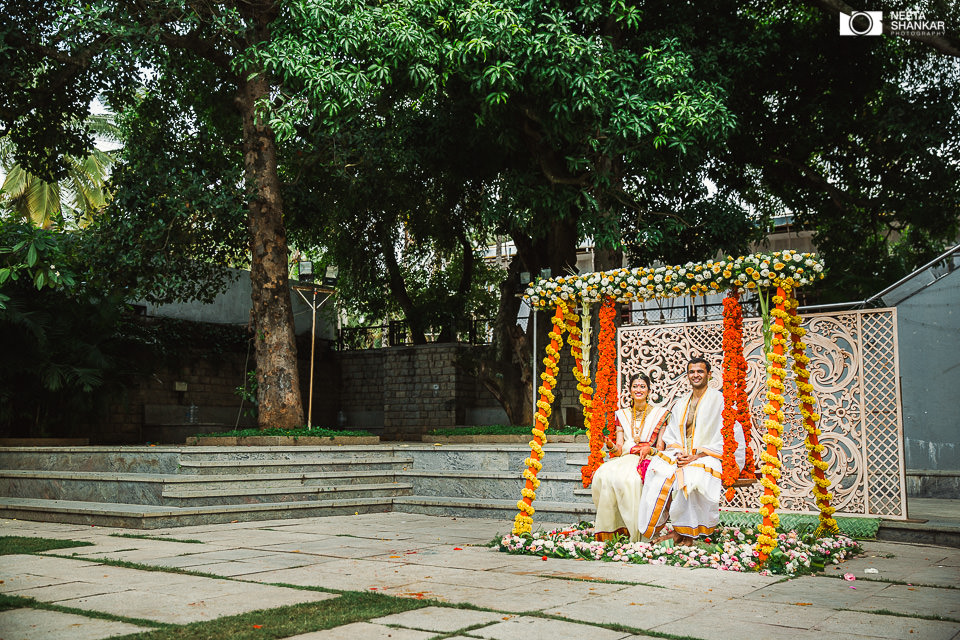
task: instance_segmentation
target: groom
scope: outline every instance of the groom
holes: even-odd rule
[[[664,450],[657,452],[648,469],[638,515],[639,530],[646,539],[654,538],[666,522],[668,513],[673,525],[673,533],[655,540],[672,539],[679,544],[691,544],[696,536],[712,534],[719,523],[719,503],[722,490],[722,413],[724,402],[722,393],[708,387],[711,366],[703,357],[694,357],[687,363],[687,377],[692,390],[678,399],[672,407],[670,419],[663,437]],[[738,445],[735,462],[742,468],[745,448],[742,429],[738,424],[734,430]]]

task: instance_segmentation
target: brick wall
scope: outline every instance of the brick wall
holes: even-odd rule
[[[90,439],[96,444],[183,443],[186,437],[197,433],[222,431],[236,427],[256,427],[256,413],[250,414],[250,403],[242,402],[235,389],[244,384],[245,372],[255,368],[254,354],[242,344],[212,350],[201,344],[185,345],[152,375],[141,378],[129,385],[124,397],[113,405],[106,419],[91,428]],[[317,340],[314,367],[313,426],[336,427],[340,402],[339,392],[340,384],[339,362],[328,341]],[[310,357],[310,335],[305,334],[298,337],[298,360],[303,408],[306,415],[309,403]],[[186,391],[177,391],[177,383],[185,383]]]
[[[130,386],[122,399],[113,405],[107,419],[96,427],[92,439],[95,443],[116,444],[175,441],[184,439],[162,437],[161,426],[187,425],[188,436],[203,430],[223,430],[224,425],[235,426],[240,408],[240,399],[235,393],[236,387],[243,385],[246,352],[225,352],[215,353],[196,347],[187,347],[152,375],[140,379]],[[241,415],[241,424],[249,425],[253,419]],[[177,391],[177,383],[186,384],[186,390]],[[191,405],[197,408],[191,414]]]
[[[341,377],[341,407],[348,425],[363,427],[389,440],[416,439],[433,429],[474,423],[507,422],[494,397],[457,364],[470,350],[481,348],[454,344],[428,344],[361,351],[347,351],[339,354]]]
[[[458,363],[465,357],[475,357],[483,347],[452,344],[434,344],[339,352],[333,351],[328,341],[317,341],[314,366],[313,426],[365,429],[388,440],[416,439],[433,429],[461,425],[507,423],[506,415],[491,394]],[[93,443],[114,444],[153,442],[183,442],[187,435],[233,428],[239,416],[239,426],[256,426],[255,418],[240,411],[240,399],[234,390],[244,382],[244,371],[254,368],[252,352],[248,362],[245,346],[213,353],[199,345],[185,345],[174,361],[131,387],[124,399],[114,405],[108,419],[96,426],[90,436]],[[575,379],[571,373],[572,358],[566,354],[562,359],[554,413],[557,423],[577,424],[581,418]],[[309,405],[310,335],[298,337],[299,368],[304,412]],[[186,391],[176,391],[175,382],[186,383]],[[190,406],[198,407],[191,417]],[[538,373],[544,369],[538,362]]]

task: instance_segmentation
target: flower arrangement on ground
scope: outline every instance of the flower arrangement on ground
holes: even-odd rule
[[[762,566],[756,552],[756,531],[752,528],[722,527],[706,542],[691,546],[677,546],[644,542],[631,543],[622,538],[599,542],[594,539],[593,522],[582,522],[570,527],[548,531],[539,531],[522,535],[505,535],[496,540],[498,550],[506,553],[555,558],[577,559],[640,564],[654,564],[744,572],[757,571],[765,575],[786,575],[793,576],[814,573],[831,564],[838,564],[846,559],[862,553],[861,545],[849,537],[841,535],[817,538],[812,533],[782,532],[777,534],[778,544]]]

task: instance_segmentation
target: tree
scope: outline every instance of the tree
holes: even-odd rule
[[[0,368],[0,432],[16,437],[73,436],[93,424],[134,374],[144,374],[153,361],[151,348],[120,329],[124,307],[122,291],[98,290],[78,275],[87,272],[85,262],[92,244],[92,237],[84,234],[36,228],[32,223],[0,218],[0,284],[4,292],[0,297],[0,346],[4,366]]]
[[[488,192],[497,195],[485,210],[486,227],[513,238],[519,254],[502,288],[495,357],[483,371],[486,384],[503,403],[511,419],[520,423],[530,417],[528,349],[523,333],[516,330],[518,274],[522,269],[536,273],[548,265],[558,274],[574,266],[578,239],[590,234],[611,251],[599,266],[619,260],[620,220],[625,208],[635,207],[627,185],[631,176],[642,174],[654,156],[674,157],[718,140],[731,125],[719,88],[693,69],[681,43],[673,38],[647,38],[637,9],[626,4],[534,2],[499,4],[453,1],[442,3],[397,2],[386,5],[340,5],[341,12],[296,1],[288,4],[271,41],[261,43],[254,56],[279,78],[286,90],[272,110],[271,123],[282,136],[293,138],[310,122],[325,124],[335,134],[350,120],[343,116],[385,100],[416,111],[434,103],[449,105],[432,111],[440,119],[470,117],[474,124],[457,140],[480,139],[487,143],[483,153],[465,143],[483,167],[489,156],[502,164],[496,175],[484,177]]]
[[[93,97],[101,93],[118,113],[133,102],[145,69],[176,75],[184,84],[203,87],[181,109],[216,109],[215,118],[234,118],[243,163],[247,205],[252,290],[252,326],[255,337],[261,426],[292,427],[302,423],[303,412],[300,398],[292,318],[287,285],[288,257],[281,190],[277,173],[277,147],[272,127],[260,117],[264,103],[270,101],[273,85],[262,65],[242,55],[247,48],[271,39],[271,24],[279,11],[278,3],[267,0],[190,5],[172,1],[144,4],[130,0],[118,2],[8,2],[8,18],[0,33],[5,49],[14,53],[4,60],[4,88],[9,99],[0,113],[0,123],[16,142],[19,162],[41,178],[55,177],[63,171],[62,155],[89,146],[89,134],[74,123],[82,120]],[[211,93],[220,99],[229,94],[230,100],[212,106],[206,97]]]
[[[296,150],[285,157],[285,193],[294,210],[310,214],[293,216],[289,221],[298,247],[321,246],[325,259],[339,266],[338,298],[348,310],[374,320],[399,315],[405,319],[415,344],[423,344],[429,331],[441,342],[454,341],[458,333],[468,331],[471,314],[489,317],[493,310],[489,288],[496,283],[494,271],[476,257],[483,235],[481,215],[490,197],[483,173],[496,174],[476,153],[477,145],[461,146],[463,134],[454,119],[436,110],[450,106],[424,99],[412,110],[386,100],[369,106],[331,136],[306,137],[292,142]]]
[[[95,148],[83,157],[65,156],[66,175],[58,182],[48,182],[34,175],[15,162],[13,144],[6,135],[0,139],[0,167],[5,175],[0,191],[0,210],[9,215],[31,222],[39,227],[64,226],[83,227],[89,225],[93,219],[106,205],[110,198],[106,185],[114,154]],[[91,130],[101,139],[118,142],[118,133],[110,115],[93,115],[87,120]]]
[[[793,214],[799,227],[815,230],[814,242],[832,272],[817,288],[824,302],[867,298],[928,260],[958,238],[960,214],[960,118],[955,106],[960,100],[960,60],[929,39],[894,37],[851,38],[838,36],[836,13],[820,10],[819,5],[840,5],[832,2],[754,3],[743,6],[722,3],[683,11],[672,5],[648,6],[650,20],[668,25],[687,24],[685,40],[697,44],[690,54],[725,83],[729,107],[741,125],[699,168],[726,198],[765,219],[777,214]],[[960,13],[957,7],[938,7],[949,28],[941,43],[955,42]],[[911,8],[897,2],[883,11]]]

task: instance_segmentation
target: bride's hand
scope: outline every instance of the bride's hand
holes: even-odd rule
[[[650,453],[652,447],[648,444],[643,444],[639,445],[635,445],[630,451],[631,454],[636,454],[642,459],[646,458]]]

